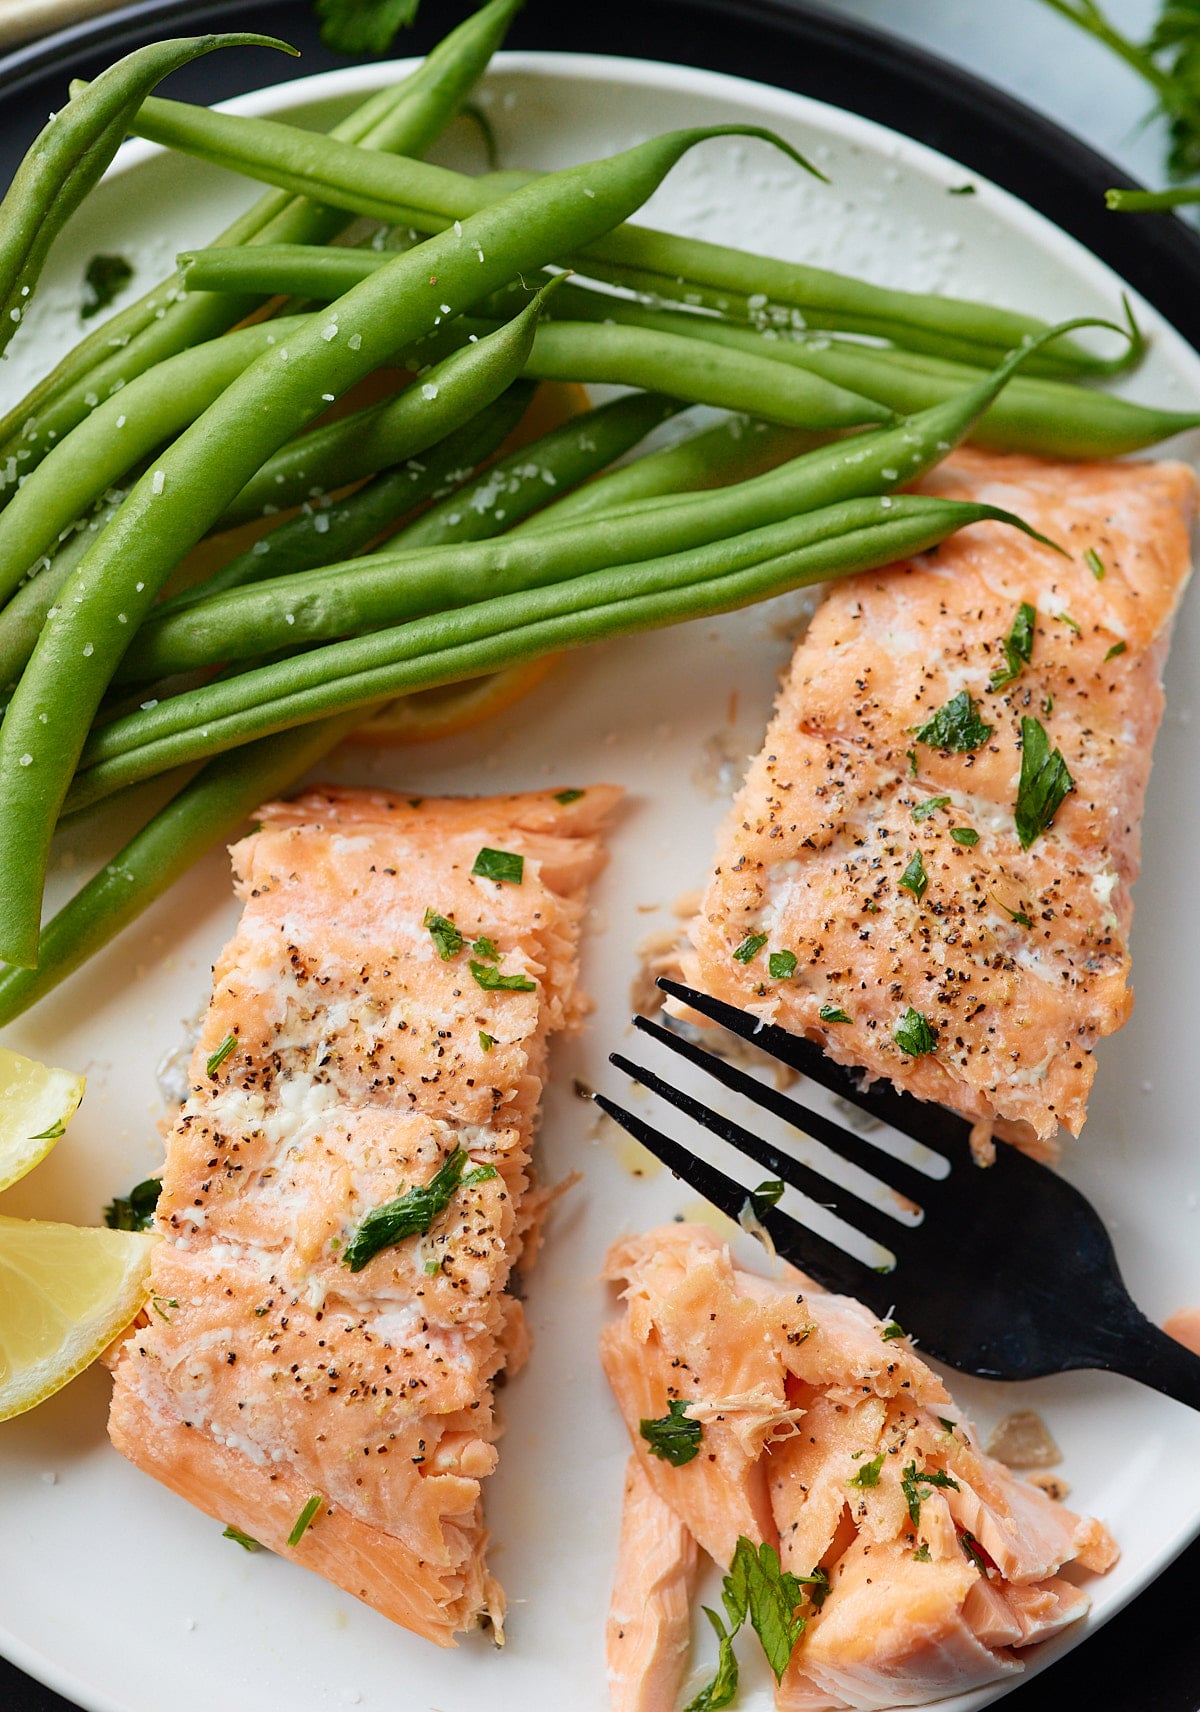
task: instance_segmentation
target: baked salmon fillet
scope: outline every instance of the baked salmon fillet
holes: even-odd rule
[[[1061,464],[963,449],[922,483],[923,491],[1006,506],[1063,547],[1062,554],[989,522],[966,529],[920,559],[838,583],[821,604],[789,667],[766,737],[720,835],[715,867],[692,930],[685,978],[713,994],[821,1042],[830,1055],[975,1120],[1045,1152],[1059,1123],[1077,1134],[1084,1121],[1097,1041],[1122,1026],[1132,1006],[1128,941],[1144,794],[1163,703],[1161,676],[1172,618],[1189,574],[1196,477],[1174,463]]]
[[[404,1626],[444,1646],[486,1617],[500,1630],[504,1599],[486,1570],[480,1482],[497,1464],[493,1387],[502,1369],[518,1367],[526,1347],[520,1303],[505,1291],[544,1198],[531,1184],[530,1154],[550,1034],[578,1026],[577,945],[587,886],[604,861],[600,832],[620,793],[605,787],[471,800],[403,799],[368,791],[322,790],[262,809],[259,829],[232,850],[243,917],[215,967],[212,999],[191,1066],[191,1090],[168,1141],[151,1280],[153,1312],[124,1339],[115,1358],[110,1437],[125,1456],[212,1516],[327,1578]]]
[[[776,1704],[781,1712],[868,1712],[936,1700],[1020,1673],[1020,1649],[1055,1634],[1088,1611],[1089,1594],[1060,1570],[1104,1572],[1118,1555],[1106,1528],[1073,1512],[980,1451],[977,1431],[897,1327],[880,1323],[861,1303],[822,1291],[790,1267],[771,1280],[738,1268],[722,1240],[707,1227],[677,1223],[619,1242],[609,1254],[605,1276],[622,1287],[625,1314],[602,1333],[602,1361],[633,1446],[608,1634],[609,1687],[614,1712],[675,1712],[687,1650],[687,1602],[696,1577],[696,1547],[728,1572],[752,1548],[777,1554],[770,1567],[795,1575],[795,1640],[780,1659]],[[755,1647],[748,1620],[737,1649],[747,1658]]]

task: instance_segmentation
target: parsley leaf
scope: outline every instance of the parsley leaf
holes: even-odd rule
[[[892,1320],[881,1329],[881,1339],[886,1342],[906,1337],[903,1327],[896,1321]]]
[[[727,1631],[719,1615],[707,1607],[702,1607],[717,1636],[719,1649],[717,1669],[713,1678],[684,1708],[684,1712],[718,1712],[732,1704],[736,1696],[739,1683],[738,1663],[732,1645],[733,1635]]]
[[[805,1619],[795,1612],[803,1597],[802,1585],[795,1575],[781,1569],[778,1553],[766,1542],[756,1549],[748,1538],[740,1535],[729,1573],[723,1581],[722,1599],[732,1627],[736,1632],[748,1615],[777,1681],[781,1679],[793,1649],[805,1626]]]
[[[1060,622],[1064,623],[1076,636],[1082,636],[1082,629],[1079,623],[1070,615],[1064,611],[1057,614],[1056,616]]]
[[[1085,563],[1091,571],[1096,580],[1103,580],[1106,574],[1106,568],[1098,553],[1092,548],[1088,548],[1083,555]]]
[[[132,1188],[127,1197],[116,1197],[104,1210],[104,1221],[108,1228],[127,1231],[147,1230],[152,1227],[156,1208],[162,1185],[162,1178],[153,1177],[142,1181]]]
[[[109,306],[133,277],[134,269],[125,257],[112,254],[97,254],[90,259],[85,269],[84,280],[86,294],[80,310],[81,320],[88,320]]]
[[[761,1219],[764,1213],[779,1203],[785,1190],[785,1184],[779,1179],[768,1179],[760,1183],[749,1195],[750,1209],[756,1218]]]
[[[969,752],[980,749],[992,734],[993,727],[982,720],[975,709],[975,703],[967,691],[963,689],[914,731],[917,740],[931,747],[956,752]]]
[[[876,1457],[861,1466],[854,1475],[847,1480],[848,1485],[861,1489],[876,1488],[879,1484],[881,1471],[887,1452],[880,1452]]]
[[[915,806],[912,811],[912,819],[916,822],[924,821],[941,808],[949,804],[951,800],[949,796],[935,796]]]
[[[474,942],[471,948],[474,954],[481,960],[496,963],[500,963],[501,955],[495,941],[489,937],[480,935]]]
[[[446,1159],[432,1179],[403,1192],[397,1197],[374,1208],[366,1214],[347,1243],[342,1255],[343,1263],[356,1273],[383,1249],[394,1246],[409,1236],[426,1234],[435,1220],[448,1206],[455,1193],[462,1184],[469,1157],[465,1149],[457,1148]]]
[[[1036,839],[1050,827],[1058,809],[1074,784],[1061,752],[1057,748],[1051,753],[1046,732],[1039,720],[1027,716],[1021,720],[1022,760],[1014,818],[1018,837],[1023,849],[1028,849]]]
[[[668,1413],[662,1417],[641,1419],[639,1425],[640,1436],[646,1441],[650,1454],[667,1462],[674,1467],[681,1467],[693,1460],[699,1453],[702,1436],[702,1423],[686,1417],[688,1401],[683,1399],[669,1399]]]
[[[898,883],[901,888],[908,889],[918,901],[922,899],[928,887],[928,877],[924,867],[921,852],[918,850],[913,854]]]
[[[300,1513],[287,1539],[287,1545],[293,1548],[299,1544],[301,1539],[312,1523],[324,1502],[322,1494],[313,1494],[306,1503]]]
[[[930,1496],[934,1487],[961,1490],[957,1482],[949,1475],[937,1470],[929,1471],[918,1474],[915,1461],[910,1461],[902,1471],[901,1486],[906,1500],[909,1516],[914,1528],[919,1526],[922,1501]]]
[[[319,21],[322,44],[332,52],[353,56],[368,54],[380,56],[387,52],[400,29],[414,23],[421,0],[314,0],[314,12]]]
[[[799,962],[795,953],[789,950],[771,951],[768,958],[768,971],[771,979],[791,979],[794,975]]]
[[[1127,649],[1127,645],[1124,640],[1120,640],[1112,645],[1105,654],[1103,663],[1107,663],[1125,653]]]
[[[919,1011],[910,1006],[896,1024],[893,1030],[893,1037],[903,1052],[915,1057],[936,1052],[938,1038],[938,1032]]]
[[[29,1141],[50,1140],[57,1140],[65,1134],[66,1124],[61,1119],[54,1122],[44,1130],[28,1138]]]
[[[230,1032],[213,1054],[209,1056],[206,1062],[207,1073],[210,1077],[215,1076],[219,1068],[235,1050],[238,1043],[236,1034]]]
[[[452,920],[436,912],[431,908],[427,908],[422,925],[429,931],[441,960],[449,960],[463,950],[464,937]]]
[[[253,1553],[264,1549],[260,1542],[242,1531],[235,1526],[231,1524],[224,1528],[222,1537],[238,1543],[245,1550]]]
[[[519,991],[536,991],[536,981],[524,973],[518,973],[503,975],[493,966],[471,959],[469,963],[470,972],[478,985],[486,990]]]
[[[559,805],[567,806],[583,798],[586,793],[583,789],[571,788],[555,793],[554,799]]]
[[[485,846],[478,852],[471,870],[472,876],[485,878],[498,882],[520,885],[523,879],[524,857],[518,853],[498,850]]]
[[[749,934],[731,954],[734,960],[746,965],[754,958],[767,942],[769,936],[765,933]]]
[[[495,1038],[481,1029],[479,1032],[479,1042],[481,1049],[485,1053],[490,1051],[496,1043]]]
[[[979,842],[979,834],[975,829],[967,827],[956,827],[951,829],[950,837],[957,843],[965,847],[975,847]]]
[[[947,1433],[953,1435],[955,1432],[956,1423],[948,1418],[937,1416],[939,1423]]]
[[[928,1562],[932,1561],[928,1544],[925,1541],[914,1552],[914,1561],[923,1562]]]
[[[973,1534],[964,1529],[958,1535],[960,1545],[964,1553],[984,1579],[990,1579],[989,1570],[996,1567],[983,1551]]]
[[[853,1020],[841,1007],[828,1003],[821,1006],[819,1012],[820,1020],[828,1022],[842,1022],[849,1023]]]
[[[1006,904],[997,896],[993,892],[992,897],[994,902],[1006,913],[1015,924],[1025,928],[1031,928],[1033,924],[1031,918],[1022,910],[1013,908]]]
[[[1005,653],[1005,665],[996,668],[991,675],[990,688],[994,691],[1000,689],[1020,676],[1023,666],[1031,661],[1035,626],[1037,615],[1036,610],[1030,603],[1022,602],[1018,607],[1010,630],[1002,645]]]

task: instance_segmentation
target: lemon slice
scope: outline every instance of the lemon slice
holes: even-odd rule
[[[72,1072],[47,1066],[6,1049],[0,1049],[0,1192],[25,1175],[50,1152],[79,1105],[85,1089],[85,1078]]]
[[[157,1235],[0,1217],[0,1422],[28,1410],[54,1393],[85,1369],[139,1312],[147,1299],[150,1260]]]
[[[560,656],[548,655],[478,678],[398,697],[348,737],[349,743],[408,744],[432,741],[465,732],[511,707],[540,683]]]

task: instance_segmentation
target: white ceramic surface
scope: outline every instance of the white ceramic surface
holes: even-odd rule
[[[630,792],[589,921],[584,977],[597,1005],[585,1035],[557,1051],[541,1149],[547,1178],[581,1168],[585,1180],[558,1208],[528,1296],[534,1359],[502,1399],[508,1431],[486,1502],[511,1613],[509,1646],[499,1658],[481,1637],[442,1654],[281,1559],[243,1554],[208,1520],[128,1466],[106,1443],[107,1376],[95,1369],[41,1409],[0,1429],[0,1650],[94,1712],[324,1711],[342,1705],[463,1712],[605,1707],[602,1637],[626,1445],[595,1358],[595,1334],[611,1306],[596,1278],[607,1244],[622,1231],[697,1210],[688,1190],[664,1174],[633,1175],[633,1156],[572,1093],[572,1078],[619,1090],[604,1054],[624,1042],[636,944],[671,920],[671,901],[703,879],[723,801],[713,757],[746,755],[759,743],[797,599],[767,608],[591,649],[551,676],[532,698],[480,732],[406,752],[343,752],[324,775],[433,792],[481,792],[616,779]],[[1038,216],[972,175],[975,197],[948,196],[964,169],[881,128],[786,93],[697,71],[609,59],[504,55],[484,89],[506,165],[548,167],[613,150],[670,125],[749,120],[770,125],[817,159],[833,183],[822,188],[760,142],[708,142],[677,168],[647,215],[661,223],[907,284],[985,295],[1049,316],[1113,312],[1120,298],[1115,276]],[[1200,688],[1200,623],[1193,600],[1179,622],[1147,816],[1134,941],[1139,1006],[1125,1033],[1102,1047],[1091,1118],[1067,1168],[1109,1219],[1133,1292],[1153,1317],[1200,1298],[1200,1163],[1192,1140],[1200,1078],[1190,1035],[1193,972],[1200,958],[1193,878],[1200,823],[1188,719]],[[100,958],[6,1034],[6,1044],[89,1072],[85,1107],[49,1161],[4,1198],[4,1212],[96,1222],[105,1201],[154,1169],[160,1158],[155,1065],[207,994],[208,967],[236,919],[223,852],[214,852]],[[1105,1517],[1124,1549],[1120,1565],[1094,1587],[1094,1625],[1138,1592],[1200,1526],[1200,1419],[1120,1379],[1076,1374],[1018,1389],[953,1380],[955,1392],[986,1428],[1014,1406],[1037,1406],[1061,1443],[1074,1506]],[[7,398],[74,340],[83,263],[98,247],[131,255],[144,286],[176,252],[216,233],[255,192],[239,180],[133,144],[57,245],[40,299],[0,376]],[[282,86],[232,105],[325,125],[394,68],[371,66]],[[1174,404],[1200,404],[1200,361],[1142,304],[1154,349],[1129,392]],[[62,840],[53,881],[56,902],[121,838],[116,818]],[[465,126],[450,133],[441,158],[474,166],[477,141]],[[742,1703],[751,1712],[770,1705],[766,1687],[748,1666]],[[993,1698],[988,1691],[943,1705],[964,1712]]]

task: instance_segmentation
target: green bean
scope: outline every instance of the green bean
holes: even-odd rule
[[[728,572],[730,541],[639,564],[626,564],[506,595],[316,649],[206,686],[105,726],[94,734],[67,803],[71,811],[158,772],[303,722],[392,696],[488,673],[548,652],[726,611],[811,582],[893,562],[929,547],[963,525],[991,518],[1024,528],[1019,519],[992,507],[906,495],[848,502],[799,518],[786,527],[798,547],[764,560],[746,543],[743,569]],[[761,531],[761,545],[782,533]]]
[[[143,374],[101,404],[52,450],[25,480],[0,518],[0,600],[5,599],[67,528],[133,466],[202,415],[224,390],[264,352],[282,345],[305,326],[306,317],[289,318],[254,324],[181,352]]]
[[[1109,189],[1105,193],[1106,207],[1111,211],[1131,213],[1164,212],[1200,201],[1200,186],[1175,186],[1161,191],[1149,191],[1120,188]]]
[[[559,249],[576,247],[622,220],[644,202],[684,153],[707,137],[734,132],[773,138],[754,127],[721,127],[667,133],[610,158],[551,174],[410,251],[402,253],[252,365],[158,458],[153,475],[141,479],[79,568],[74,601],[48,621],[0,726],[0,957],[26,966],[36,959],[40,907],[50,839],[89,724],[131,636],[175,564],[212,524],[266,459],[321,412],[326,393],[337,395],[434,327],[438,316],[452,315],[527,269],[541,268]]]
[[[624,227],[554,258],[580,271],[668,299],[761,315],[774,304],[797,310],[809,325],[878,336],[949,358],[987,363],[1046,331],[1046,323],[1020,313],[960,299],[898,291],[831,272],[641,227]],[[407,161],[379,158],[363,162],[352,148],[274,121],[234,117],[152,97],[143,106],[134,125],[136,133],[250,176],[308,193],[360,214],[427,231],[466,215],[535,175],[501,174],[494,183]],[[1115,360],[1100,359],[1070,339],[1040,353],[1034,367],[1058,374],[1101,374],[1124,368],[1142,352],[1135,329],[1132,344]]]
[[[952,401],[890,430],[880,430],[810,452],[769,473],[713,492],[670,501],[655,511],[641,504],[605,515],[602,529],[571,524],[456,548],[408,552],[403,544],[344,566],[273,581],[265,604],[253,588],[194,604],[186,613],[153,615],[140,632],[137,651],[120,668],[124,682],[162,675],[223,659],[253,657],[286,640],[295,643],[330,632],[329,614],[344,614],[339,583],[351,571],[356,590],[376,576],[388,590],[398,580],[411,599],[449,606],[474,597],[463,589],[541,585],[628,562],[693,549],[841,501],[866,496],[916,479],[936,463],[968,430],[1024,358],[1016,354],[999,371]],[[306,629],[310,622],[327,625],[324,631]]]
[[[146,45],[115,63],[50,119],[24,157],[0,206],[0,352],[5,348],[21,321],[54,238],[111,162],[142,100],[167,74],[220,47],[261,45],[294,54],[298,51],[275,38],[244,32],[172,39]]]
[[[215,526],[222,530],[288,508],[421,454],[488,405],[520,375],[529,358],[538,318],[548,297],[559,287],[560,275],[509,321],[451,353],[394,397],[310,431],[283,446],[261,467],[222,513]]]
[[[25,474],[48,448],[87,414],[91,404],[165,357],[226,330],[261,302],[261,293],[232,300],[214,294],[184,293],[179,272],[95,330],[0,422],[0,473],[10,457]],[[336,139],[370,149],[418,155],[434,141],[481,75],[522,0],[492,0],[438,44],[412,74],[398,85],[378,92],[332,130]],[[236,221],[217,242],[254,245],[268,240],[319,243],[335,235],[347,224],[347,213],[272,190]],[[0,505],[8,497],[0,480]]]
[[[630,393],[582,413],[496,462],[471,481],[437,502],[398,534],[390,545],[408,550],[487,538],[536,514],[561,491],[575,488],[633,447],[679,408],[675,401],[654,393]]]
[[[681,441],[609,471],[560,498],[515,528],[523,533],[541,532],[584,517],[593,518],[624,504],[728,485],[761,474],[809,449],[823,438],[734,415]]]
[[[230,838],[261,803],[283,792],[365,718],[360,709],[246,745],[212,760],[165,805],[42,929],[37,969],[0,967],[0,1026],[12,1021],[110,942],[212,846]]]
[[[532,382],[518,381],[496,400],[418,460],[412,459],[379,475],[345,499],[321,508],[306,507],[202,581],[157,604],[154,618],[176,612],[226,590],[350,558],[426,500],[441,500],[490,456],[518,424],[536,390]],[[0,660],[4,660],[3,643],[7,613],[22,599],[23,589],[0,615]]]

